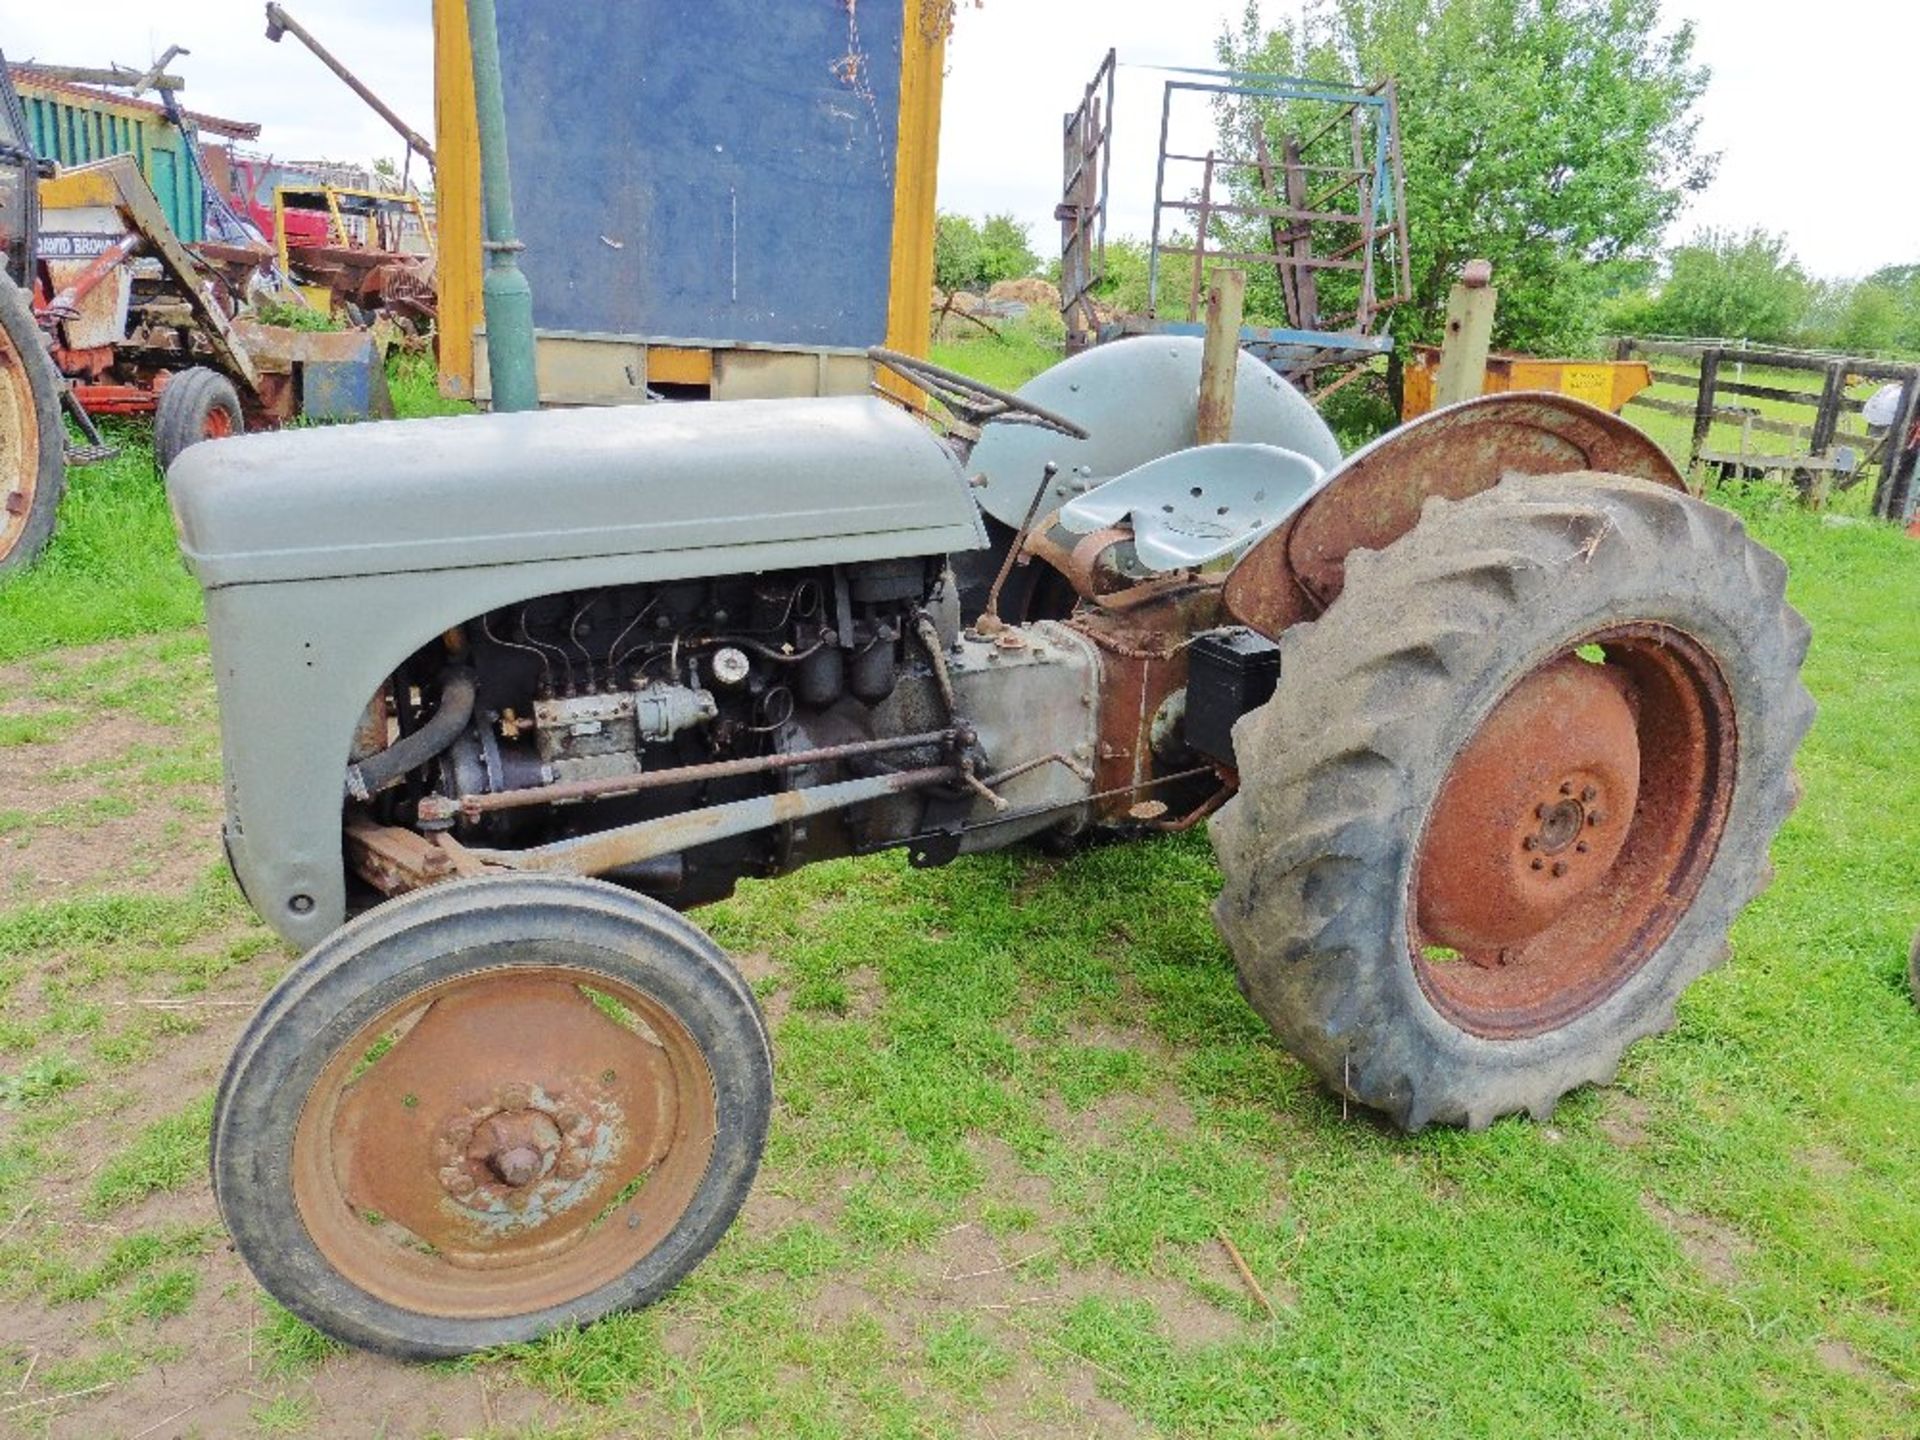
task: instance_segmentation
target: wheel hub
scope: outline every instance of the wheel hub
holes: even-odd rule
[[[564,1093],[549,1095],[536,1086],[508,1085],[492,1109],[456,1111],[443,1127],[433,1151],[441,1186],[456,1202],[483,1213],[500,1209],[523,1211],[538,1200],[534,1187],[548,1179],[566,1184],[579,1179],[591,1168],[595,1143],[612,1116],[594,1113],[570,1103]],[[596,1104],[594,1111],[606,1111],[605,1104]]]
[[[484,1269],[516,1265],[565,1252],[586,1238],[593,1216],[665,1155],[682,1124],[670,1059],[657,1041],[609,1018],[575,986],[537,973],[487,979],[436,999],[341,1095],[331,1129],[337,1181],[357,1210],[396,1224],[453,1265]]]
[[[1431,816],[1418,893],[1418,925],[1430,941],[1497,965],[1500,950],[1537,933],[1605,877],[1626,838],[1640,783],[1640,755],[1635,713],[1624,678],[1602,665],[1567,656],[1529,675],[1503,699],[1456,762]]]
[[[1544,1033],[1597,1006],[1641,967],[1685,912],[1711,863],[1731,804],[1738,742],[1730,693],[1711,654],[1690,635],[1664,624],[1640,621],[1594,632],[1524,677],[1505,694],[1455,759],[1440,786],[1414,859],[1409,898],[1411,960],[1421,988],[1442,1013],[1472,1033],[1500,1040]]]

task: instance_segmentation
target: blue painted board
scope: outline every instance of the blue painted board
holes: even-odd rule
[[[903,7],[897,0],[634,0],[501,0],[498,10],[515,208],[539,329],[655,338],[862,347],[884,341],[890,273]]]

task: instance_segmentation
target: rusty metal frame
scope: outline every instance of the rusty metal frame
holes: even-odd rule
[[[1064,177],[1062,201],[1054,213],[1062,227],[1061,306],[1067,332],[1066,346],[1069,355],[1090,346],[1097,336],[1098,322],[1091,295],[1104,277],[1113,113],[1117,52],[1110,48],[1085,90],[1079,107],[1065,117],[1063,124]]]
[[[1208,260],[1273,268],[1285,298],[1288,324],[1297,331],[1370,336],[1383,315],[1412,295],[1396,90],[1390,80],[1364,87],[1234,71],[1181,71],[1197,78],[1167,80],[1163,93],[1149,269],[1149,315],[1160,318],[1163,258],[1191,260],[1185,320],[1197,322]],[[1170,136],[1175,96],[1184,93],[1210,95],[1221,106],[1243,101],[1250,115],[1251,153],[1174,153]],[[1210,244],[1211,221],[1222,214],[1266,220],[1270,247],[1245,250]],[[1317,273],[1348,271],[1361,277],[1357,306],[1352,313],[1327,314],[1319,307]],[[1289,115],[1324,105],[1329,113],[1310,134],[1282,136],[1278,172],[1268,134],[1270,118],[1284,107]],[[1194,217],[1195,233],[1191,248],[1166,243],[1170,212]],[[1323,164],[1315,147],[1345,141],[1340,164]],[[1186,186],[1172,167],[1200,165],[1198,193]],[[1216,180],[1227,185],[1227,198],[1214,195]]]

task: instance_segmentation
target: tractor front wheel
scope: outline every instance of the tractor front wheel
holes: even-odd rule
[[[218,372],[202,366],[174,373],[160,392],[156,403],[154,435],[155,459],[164,473],[184,450],[202,441],[243,433],[244,419],[240,399],[231,381]]]
[[[64,428],[60,417],[60,382],[37,326],[27,297],[4,273],[0,273],[0,576],[27,566],[36,558],[53,531],[65,479]]]
[[[1798,796],[1790,761],[1815,712],[1799,677],[1809,630],[1783,599],[1785,568],[1725,511],[1664,487],[1610,475],[1517,478],[1463,501],[1430,500],[1416,528],[1386,549],[1351,556],[1345,589],[1323,617],[1282,634],[1281,680],[1273,700],[1235,727],[1242,788],[1211,825],[1226,884],[1215,911],[1250,1002],[1330,1086],[1412,1130],[1437,1121],[1479,1127],[1518,1110],[1544,1119],[1569,1089],[1611,1078],[1627,1045],[1671,1024],[1680,992],[1725,956],[1731,921],[1769,879],[1768,845]]]
[[[350,1343],[402,1358],[444,1357],[517,1341],[656,1300],[695,1267],[733,1222],[758,1168],[771,1110],[770,1044],[752,993],[719,949],[689,922],[656,903],[598,882],[557,877],[503,877],[454,882],[383,904],[325,939],[273,992],[241,1038],[216,1096],[212,1145],[214,1193],[235,1244],[260,1283],[297,1316]]]

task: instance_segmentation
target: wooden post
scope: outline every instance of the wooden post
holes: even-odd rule
[[[1471,261],[1466,267],[1460,282],[1453,287],[1449,298],[1445,337],[1435,382],[1435,408],[1440,408],[1478,397],[1484,392],[1486,370],[1498,293],[1491,285],[1491,266],[1485,261]]]
[[[1915,467],[1920,465],[1920,456],[1909,457],[1907,443],[1920,416],[1920,370],[1907,377],[1889,436],[1887,456],[1876,492],[1874,510],[1875,515],[1902,525],[1913,522]]]
[[[1231,436],[1246,281],[1245,270],[1221,267],[1213,272],[1207,296],[1207,317],[1203,351],[1196,434],[1197,444],[1225,443]]]
[[[1708,348],[1702,352],[1700,362],[1701,368],[1688,466],[1689,473],[1698,465],[1702,450],[1706,447],[1716,411],[1717,378],[1722,352],[1719,348]]]
[[[1313,258],[1312,224],[1301,217],[1313,208],[1309,200],[1301,147],[1296,138],[1288,136],[1283,142],[1285,202],[1291,213],[1287,216],[1290,239],[1288,251],[1294,273],[1298,315],[1294,322],[1297,328],[1316,330],[1323,329],[1318,302],[1317,278],[1310,262]]]

